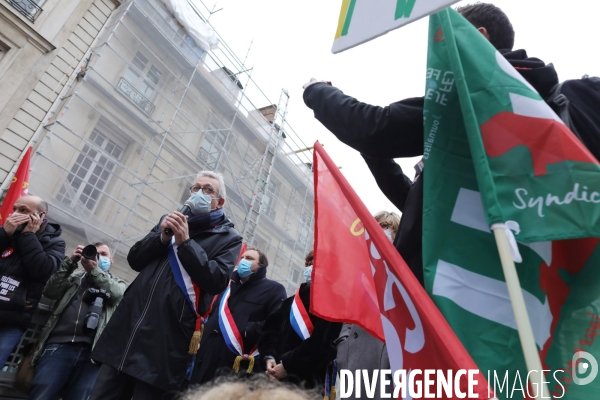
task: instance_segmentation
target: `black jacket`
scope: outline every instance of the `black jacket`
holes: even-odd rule
[[[315,83],[306,88],[304,95],[305,104],[314,111],[315,117],[341,141],[369,157],[384,159],[419,156],[423,155],[424,143],[423,108],[424,98],[410,98],[382,107],[366,104],[346,95],[340,90],[325,83]],[[423,207],[423,183],[426,178],[426,166],[424,172],[416,179],[406,197],[401,223],[394,242],[395,246],[419,281],[423,284],[422,245]],[[537,58],[528,58],[524,49],[514,51],[501,51],[505,57],[539,93],[542,97],[546,97],[551,89],[559,81],[556,72],[551,64],[547,65]],[[405,181],[398,180],[399,190],[404,190]]]
[[[38,305],[45,284],[52,274],[58,269],[64,256],[65,248],[65,242],[59,237],[62,231],[59,224],[47,224],[43,231],[36,234],[29,232],[8,236],[2,227],[0,227],[0,251],[3,255],[0,259],[0,277],[2,285],[0,289],[0,325],[18,327],[24,330],[28,328],[32,316]],[[10,249],[14,250],[9,256]]]
[[[267,267],[261,267],[243,285],[236,270],[232,275],[231,292],[228,303],[232,315],[243,338],[244,350],[248,353],[256,345],[261,334],[264,322],[270,314],[280,307],[287,295],[283,286],[279,283],[266,278]],[[223,292],[216,301],[205,327],[204,333],[196,361],[196,367],[192,377],[192,382],[201,383],[211,380],[219,369],[226,373],[230,372],[237,355],[230,350],[225,343],[219,323],[218,311],[223,296]],[[258,357],[255,361],[254,371],[263,371],[262,363]]]
[[[371,157],[361,154],[376,181],[378,186],[384,195],[402,212],[404,212],[407,198],[413,184],[412,180],[408,176],[404,174],[402,168],[393,159],[377,158]]]
[[[263,329],[263,334],[259,342],[259,351],[262,357],[271,356],[278,362],[282,363],[288,375],[287,380],[297,383],[303,382],[309,389],[323,384],[325,377],[326,368],[331,361],[335,359],[336,353],[333,343],[339,335],[342,323],[330,322],[315,316],[309,312],[309,316],[314,328],[311,336],[303,341],[293,329],[290,322],[290,311],[295,296],[291,296],[285,300],[280,308],[269,316],[265,322]],[[300,287],[300,297],[305,308],[309,311],[310,299],[310,285],[304,282]]]
[[[103,332],[92,353],[91,358],[163,390],[178,389],[184,380],[187,369],[191,362],[191,355],[187,352],[195,328],[196,316],[177,285],[167,257],[168,247],[160,239],[160,221],[146,237],[133,246],[128,255],[128,261],[132,269],[140,273],[127,289],[121,302]],[[242,238],[233,228],[233,224],[226,218],[213,229],[198,232],[190,227],[190,238],[177,248],[178,258],[194,282],[198,284],[201,292],[200,311],[204,315],[214,296],[226,288],[241,248]]]

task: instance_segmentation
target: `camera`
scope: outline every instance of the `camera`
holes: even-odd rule
[[[97,329],[104,302],[112,296],[104,289],[89,288],[85,293],[82,300],[90,305],[84,321],[83,331],[85,334],[89,334]]]
[[[89,244],[82,249],[82,257],[87,259],[90,260],[97,260],[98,256],[98,253],[96,248],[93,244]]]

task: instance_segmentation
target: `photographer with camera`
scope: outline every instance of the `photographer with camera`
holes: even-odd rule
[[[84,400],[88,398],[97,376],[100,366],[91,362],[90,355],[92,349],[122,297],[127,285],[125,281],[110,273],[109,270],[114,260],[107,245],[102,242],[84,247],[79,244],[70,257],[66,257],[58,271],[50,278],[42,294],[50,299],[58,300],[56,307],[41,334],[32,363],[36,368],[29,399],[33,400],[54,399],[62,392],[62,398],[66,400]],[[79,261],[84,269],[78,269]]]

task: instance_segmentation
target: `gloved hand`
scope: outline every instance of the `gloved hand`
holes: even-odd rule
[[[309,82],[304,84],[303,87],[303,89],[305,89],[311,85],[315,83],[317,83],[321,82],[326,83],[330,85],[331,85],[331,83],[330,81],[320,80],[316,80],[318,79],[314,78],[315,77],[311,78]]]

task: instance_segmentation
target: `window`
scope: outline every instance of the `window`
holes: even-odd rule
[[[160,71],[153,65],[149,63],[148,59],[139,52],[137,52],[131,64],[123,77],[142,95],[148,99],[150,99],[159,83],[162,75]]]
[[[210,170],[216,170],[227,136],[225,132],[219,129],[213,124],[209,124],[209,130],[205,131],[205,137],[200,147],[198,154],[197,159],[204,164],[204,168]]]
[[[85,145],[71,169],[66,181],[57,194],[57,200],[72,208],[81,205],[87,209],[93,211],[96,207],[103,191],[106,187],[108,181],[112,175],[115,169],[117,160],[119,160],[124,149],[101,133],[95,128],[89,138],[91,145]]]
[[[8,2],[20,12],[24,16],[33,23],[37,18],[42,11],[43,11],[40,6],[43,0],[8,0]]]
[[[153,65],[139,52],[137,52],[131,64],[119,82],[116,87],[122,94],[148,116],[151,116],[156,106],[150,100],[156,89],[161,79],[162,73]]]

